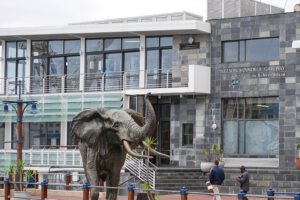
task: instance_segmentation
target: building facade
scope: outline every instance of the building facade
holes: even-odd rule
[[[297,89],[299,65],[300,13],[280,13],[255,16],[243,11],[241,4],[237,4],[241,11],[233,15],[211,13],[208,21],[204,22],[202,17],[187,12],[71,24],[63,27],[7,29],[0,30],[2,52],[0,79],[0,100],[17,99],[20,80],[23,99],[38,101],[39,114],[24,113],[24,149],[46,148],[42,145],[69,145],[76,144],[69,131],[71,118],[82,110],[94,107],[104,107],[108,109],[131,108],[144,114],[143,95],[149,92],[153,93],[151,100],[156,112],[157,120],[156,136],[158,140],[158,150],[171,155],[170,161],[157,158],[152,161],[159,166],[191,167],[198,168],[204,159],[203,150],[218,142],[224,150],[225,164],[229,167],[236,167],[242,164],[253,167],[295,168],[296,144],[300,138],[298,120],[299,102]],[[16,114],[11,112],[10,114],[0,114],[0,149],[0,153],[15,148],[15,144],[8,142],[16,139]],[[281,10],[269,7],[269,11],[279,12]],[[62,151],[67,147],[60,147]]]

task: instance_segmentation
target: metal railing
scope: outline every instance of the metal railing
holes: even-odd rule
[[[162,88],[166,88],[187,87],[189,78],[188,75],[188,66],[181,66],[180,68],[160,69],[154,69],[142,71],[126,71],[106,72],[77,74],[59,75],[49,75],[37,76],[4,78],[0,79],[0,95],[13,95],[17,94],[18,88],[18,81],[21,80],[24,87],[22,91],[25,94],[34,94],[57,93],[89,92],[108,91],[121,91],[131,89],[136,89],[140,88],[140,78],[144,77],[144,84],[143,89]]]
[[[143,159],[138,159],[127,154],[125,165],[125,168],[134,175],[142,181],[145,182],[149,182],[151,188],[154,189],[155,189],[155,175],[158,168],[154,165],[152,165],[148,167],[143,161]]]

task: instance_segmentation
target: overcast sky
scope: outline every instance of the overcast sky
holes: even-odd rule
[[[11,27],[38,26],[64,25],[68,23],[106,19],[128,17],[155,14],[183,11],[191,12],[206,17],[206,0],[0,0],[0,28]],[[263,2],[270,3],[281,8],[285,7],[287,12],[291,12],[295,3],[299,3],[300,0],[260,0]]]

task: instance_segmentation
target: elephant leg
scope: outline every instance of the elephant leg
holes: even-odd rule
[[[87,176],[86,170],[87,158],[87,147],[84,145],[80,143],[79,144],[79,148],[81,155],[83,165],[85,174],[86,178]]]
[[[99,186],[99,179],[96,168],[96,160],[95,153],[93,149],[88,148],[87,151],[87,152],[86,171],[85,169],[86,173],[87,179],[91,187],[92,186]],[[93,200],[98,200],[99,194],[99,188],[91,188],[90,191],[90,199]]]

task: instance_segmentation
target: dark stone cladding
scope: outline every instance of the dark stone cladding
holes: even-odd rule
[[[231,18],[214,20],[210,20],[211,26],[211,68],[212,66],[211,80],[212,90],[207,107],[206,118],[205,137],[209,144],[217,142],[217,135],[211,128],[211,118],[215,119],[218,127],[221,127],[221,106],[222,98],[249,97],[258,97],[279,96],[279,167],[282,169],[295,169],[296,145],[300,136],[300,116],[299,112],[300,108],[300,71],[300,50],[292,49],[292,44],[293,40],[300,40],[300,12],[294,13],[287,13],[235,18]],[[280,45],[280,59],[276,61],[257,62],[222,63],[222,42],[224,41],[259,38],[267,38],[270,37],[279,37]],[[239,80],[239,84],[233,85],[231,80]]]

